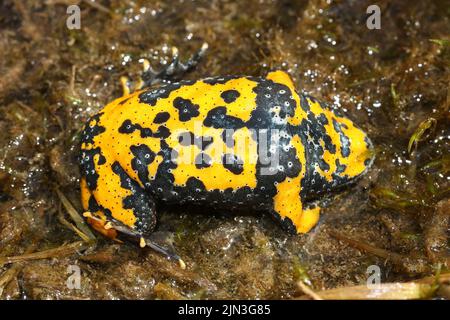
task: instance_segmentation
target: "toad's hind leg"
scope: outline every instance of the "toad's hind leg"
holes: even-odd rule
[[[81,182],[81,186],[82,202],[88,222],[90,223],[92,227],[107,237],[120,241],[124,241],[138,242],[141,247],[147,246],[154,250],[163,254],[169,258],[173,259],[179,262],[181,267],[184,268],[184,263],[177,254],[170,249],[153,241],[151,234],[155,227],[157,222],[155,210],[155,204],[152,198],[140,185],[128,175],[118,162],[107,165],[107,162],[100,165],[96,164],[96,171],[99,172],[95,188],[88,185],[86,177],[82,177]],[[110,173],[105,176],[102,175]]]
[[[127,210],[131,210],[134,220],[134,224],[132,225],[133,231],[144,236],[149,236],[156,226],[157,220],[155,209],[155,204],[151,196],[141,187],[139,183],[132,179],[120,165],[118,161],[112,164],[112,170],[120,179],[121,188],[129,191],[129,194],[121,199],[123,209]]]
[[[110,238],[137,241],[141,240],[141,238],[149,236],[155,227],[157,221],[156,217],[154,201],[136,181],[130,178],[118,162],[108,162],[108,156],[100,155],[96,155],[91,159],[91,163],[84,163],[82,172],[86,175],[81,179],[81,186],[83,207],[87,212],[88,221],[94,228]],[[89,174],[90,171],[95,172],[94,176]]]

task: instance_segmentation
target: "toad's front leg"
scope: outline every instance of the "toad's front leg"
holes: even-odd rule
[[[272,214],[280,223],[283,228],[291,234],[306,233],[312,229],[318,223],[320,212],[320,207],[318,206],[305,207],[301,200],[300,189],[301,191],[301,177],[289,178],[289,177],[277,184],[277,193],[274,197],[273,202],[273,209]]]

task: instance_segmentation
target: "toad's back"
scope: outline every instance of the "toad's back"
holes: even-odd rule
[[[267,78],[245,77],[210,78],[197,81],[168,84],[152,90],[140,91],[113,101],[90,120],[83,133],[81,165],[83,177],[81,182],[84,208],[103,221],[117,221],[141,233],[151,232],[155,223],[154,202],[180,203],[189,202],[230,207],[246,207],[266,210],[279,219],[290,231],[307,232],[318,220],[318,209],[304,210],[302,202],[310,193],[327,192],[361,174],[368,166],[368,140],[363,132],[355,127],[350,120],[336,115],[312,98],[298,94],[288,76],[282,72],[272,72]]]

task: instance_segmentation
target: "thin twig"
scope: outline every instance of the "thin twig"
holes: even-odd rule
[[[75,223],[78,229],[81,231],[88,237],[92,240],[96,239],[95,235],[94,235],[86,224],[85,221],[75,209],[66,197],[57,189],[56,188],[56,193],[57,193],[61,201],[67,212]]]
[[[390,261],[407,272],[411,274],[420,274],[425,272],[429,272],[429,266],[419,259],[416,259],[399,254],[380,248],[374,246],[359,240],[353,239],[333,230],[329,230],[328,233],[333,237],[337,239],[345,242],[349,244],[355,248],[377,256]]]
[[[37,252],[10,257],[0,257],[0,267],[6,264],[23,261],[45,259],[58,257],[69,256],[73,254],[82,250],[86,249],[89,245],[83,241],[78,241],[72,243],[55,248],[38,252]]]
[[[323,300],[323,298],[321,296],[311,289],[311,288],[301,281],[300,280],[297,284],[300,289],[308,296],[315,300]]]
[[[85,234],[75,226],[66,220],[62,215],[58,215],[58,221],[62,224],[76,233],[83,241],[88,242],[92,241],[92,239],[91,239]]]
[[[97,2],[96,2],[89,0],[84,0],[85,3],[94,8],[102,12],[112,15],[112,14],[111,10]]]

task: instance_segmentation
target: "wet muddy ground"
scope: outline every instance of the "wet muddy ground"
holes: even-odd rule
[[[139,299],[292,298],[303,294],[297,285],[300,280],[314,291],[367,283],[367,268],[373,264],[380,268],[382,282],[409,281],[449,271],[450,124],[449,118],[450,6],[449,1],[378,1],[381,11],[381,30],[368,30],[366,9],[373,1],[305,1],[127,1],[5,0],[0,3],[0,217],[0,297],[4,299]],[[182,57],[188,57],[206,41],[209,45],[208,55],[188,78],[233,74],[264,75],[271,69],[287,70],[301,89],[341,110],[367,132],[376,146],[377,157],[373,167],[355,186],[329,199],[318,226],[306,235],[288,236],[268,217],[263,216],[191,211],[163,212],[158,229],[171,236],[175,248],[187,264],[186,271],[156,253],[129,245],[116,244],[99,236],[94,243],[83,241],[67,211],[67,202],[81,215],[77,160],[80,131],[84,122],[105,104],[121,95],[120,76],[138,77],[141,66],[138,59],[146,57],[156,69],[170,60],[172,46],[177,46]],[[67,7],[75,2],[81,9],[81,30],[70,30],[66,27]],[[66,284],[75,266],[81,269],[81,287],[75,290]],[[449,297],[449,289],[442,284],[421,297]]]

